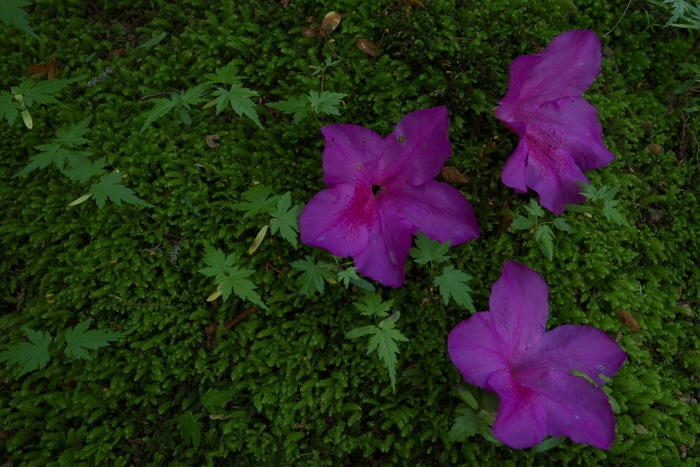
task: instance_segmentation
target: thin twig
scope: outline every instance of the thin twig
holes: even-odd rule
[[[626,13],[632,2],[632,0],[629,0],[629,1],[625,9],[615,25],[613,27],[611,30],[604,34],[602,35],[605,36],[611,33],[619,24]]]

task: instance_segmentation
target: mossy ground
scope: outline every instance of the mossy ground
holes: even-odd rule
[[[71,361],[56,348],[47,367],[20,377],[16,365],[0,369],[0,451],[17,465],[638,465],[693,465],[699,456],[700,406],[690,404],[700,388],[699,282],[700,240],[698,118],[682,110],[697,104],[697,93],[672,94],[687,77],[679,75],[679,62],[697,61],[698,35],[695,31],[647,26],[659,13],[643,2],[609,2],[601,0],[496,0],[487,2],[425,0],[425,9],[390,0],[290,1],[286,8],[275,1],[37,1],[27,9],[31,26],[46,40],[39,42],[13,27],[0,28],[1,90],[18,85],[27,66],[57,56],[61,78],[110,74],[91,87],[76,84],[58,96],[61,102],[33,110],[34,129],[2,121],[0,298],[0,348],[26,340],[22,327],[50,332],[58,343],[64,330],[89,317],[96,328],[136,330],[119,342],[93,352],[93,361]],[[385,135],[410,111],[444,104],[451,114],[452,164],[471,180],[459,187],[474,206],[482,237],[450,250],[453,264],[471,274],[476,309],[487,310],[490,288],[506,260],[518,260],[537,270],[550,285],[550,327],[568,323],[596,326],[617,338],[630,357],[611,384],[622,412],[617,418],[617,441],[609,452],[568,442],[540,455],[493,445],[479,437],[457,444],[445,441],[459,401],[449,387],[462,379],[445,351],[447,333],[470,313],[439,301],[420,302],[433,294],[423,282],[430,269],[408,261],[405,286],[381,291],[401,313],[400,329],[411,341],[401,345],[395,394],[377,357],[365,355],[364,344],[344,338],[347,331],[370,323],[352,306],[358,294],[335,285],[311,300],[300,295],[288,263],[320,252],[302,245],[298,250],[276,237],[250,256],[246,252],[261,223],[231,208],[255,181],[291,195],[301,205],[323,188],[321,158],[324,142],[314,117],[296,123],[265,104],[321,89],[309,66],[321,66],[327,56],[341,62],[323,76],[323,89],[346,94],[339,116],[324,117],[321,123],[356,123]],[[609,166],[587,174],[594,185],[623,186],[617,198],[631,226],[622,228],[600,216],[564,215],[577,233],[556,235],[554,261],[545,259],[530,233],[515,231],[508,223],[530,200],[500,183],[500,171],[518,139],[495,119],[491,110],[505,93],[511,59],[542,50],[555,35],[570,29],[594,29],[606,50],[602,73],[585,96],[598,108],[606,144],[618,157]],[[91,115],[89,149],[128,176],[127,185],[155,208],[109,203],[101,211],[92,201],[69,207],[86,189],[51,168],[12,178],[58,129]],[[230,111],[193,110],[191,127],[170,113],[139,134],[151,103],[142,96],[187,89],[205,81],[203,76],[232,61],[260,97],[258,112],[264,129]],[[205,242],[230,253],[237,252],[270,310],[259,310],[231,329],[220,325],[213,336],[204,332],[213,323],[227,323],[251,305],[242,301],[206,303],[213,281],[199,273]],[[302,37],[309,16],[319,20],[331,9],[344,14],[340,27],[325,39]],[[199,399],[209,388],[234,390],[223,419],[209,419]],[[187,411],[200,415],[203,436],[198,450],[184,442],[175,419]],[[355,35],[378,43],[382,55],[369,58],[355,46]],[[635,334],[617,319],[616,309],[630,311],[643,329]],[[135,51],[130,49],[164,31],[169,35],[159,45]],[[218,133],[220,148],[210,148],[203,137]],[[125,56],[106,61],[109,50],[126,48]],[[170,258],[176,243],[181,246],[176,264]],[[661,144],[662,152],[651,154],[646,145]]]

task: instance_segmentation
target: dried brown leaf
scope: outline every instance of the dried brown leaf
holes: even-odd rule
[[[441,169],[441,173],[446,182],[451,183],[469,183],[469,179],[464,176],[456,167],[452,166],[445,166]]]
[[[334,11],[330,11],[332,12],[327,13],[322,21],[320,33],[322,37],[331,33],[337,28],[341,21],[342,17],[341,13]]]
[[[400,2],[410,6],[415,6],[423,8],[426,6],[423,3],[418,0],[400,0]]]
[[[28,77],[34,79],[41,77],[46,74],[49,81],[57,78],[58,69],[57,64],[55,59],[55,55],[52,55],[50,59],[45,63],[30,65],[25,71],[25,73],[33,73]]]
[[[220,136],[217,134],[213,134],[211,135],[205,135],[204,139],[207,144],[210,148],[216,148],[220,147],[220,144],[216,142],[216,141],[220,140]]]
[[[632,317],[630,313],[626,311],[621,309],[617,309],[617,313],[618,317],[623,324],[630,329],[635,332],[640,332],[641,329],[636,319]]]
[[[648,144],[646,147],[652,155],[653,154],[657,154],[662,152],[663,148],[661,145],[652,143],[653,144]]]
[[[114,49],[109,52],[107,57],[106,60],[109,61],[113,61],[115,57],[120,56],[120,57],[124,57],[125,55],[125,51],[124,47],[119,49]]]
[[[356,36],[356,44],[359,49],[365,53],[371,56],[375,57],[380,55],[379,49],[375,43],[367,39],[361,39]]]
[[[302,29],[302,35],[305,37],[309,38],[313,38],[318,36],[319,32],[316,28],[307,27]]]
[[[283,8],[287,8],[289,6],[290,0],[280,0],[280,4]]]

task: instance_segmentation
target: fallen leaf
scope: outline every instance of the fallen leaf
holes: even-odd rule
[[[307,27],[302,29],[302,34],[304,37],[311,38],[317,37],[319,32],[316,28]]]
[[[640,332],[641,329],[636,319],[632,317],[630,313],[626,311],[621,309],[617,309],[617,313],[618,317],[622,323],[630,329],[635,332]]]
[[[469,183],[469,179],[464,176],[456,167],[452,166],[444,166],[441,170],[441,174],[447,183]]]
[[[205,335],[211,337],[215,336],[217,328],[218,328],[218,322],[214,321],[211,325],[207,326],[204,330]]]
[[[213,134],[211,135],[205,135],[204,139],[207,144],[210,148],[216,148],[220,147],[220,144],[215,142],[219,140],[220,140],[220,136],[217,134]]]
[[[657,154],[661,152],[662,152],[663,148],[661,145],[651,143],[653,144],[649,144],[645,147],[648,149],[651,154]]]
[[[237,317],[223,325],[228,329],[231,329],[245,319],[251,314],[259,310],[261,308],[256,306],[257,307],[252,307],[247,309],[240,313]]]
[[[380,55],[379,49],[375,43],[367,39],[361,39],[356,36],[356,44],[359,49],[363,52],[371,56],[375,57]]]
[[[46,74],[49,81],[57,78],[58,70],[54,54],[46,63],[31,65],[25,70],[25,73],[34,73],[28,77],[33,79],[41,77]]]
[[[400,0],[400,2],[410,6],[416,6],[424,8],[425,6],[423,3],[418,0]]]
[[[287,8],[289,6],[290,0],[280,0],[280,4],[283,8]]]
[[[107,57],[106,60],[109,61],[113,61],[116,56],[124,57],[125,55],[125,51],[124,47],[119,49],[114,49],[109,52]]]
[[[3,440],[9,438],[11,435],[9,431],[4,430],[0,430],[0,440]]]
[[[322,21],[320,32],[321,37],[322,37],[331,33],[337,28],[342,19],[342,15],[336,11],[332,11],[327,13]]]

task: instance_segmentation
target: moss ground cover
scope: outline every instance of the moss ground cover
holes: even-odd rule
[[[642,2],[612,4],[604,1],[518,0],[482,2],[426,0],[423,8],[393,1],[183,2],[133,1],[96,2],[39,0],[23,8],[40,41],[12,26],[0,27],[0,92],[21,85],[27,66],[47,62],[55,53],[59,79],[82,78],[55,94],[59,102],[32,105],[32,130],[19,115],[13,125],[1,119],[0,351],[28,340],[24,327],[52,335],[46,367],[20,375],[21,365],[0,366],[0,452],[16,465],[454,465],[694,465],[698,457],[700,369],[700,284],[699,137],[697,85],[673,94],[688,78],[681,63],[697,64],[697,30],[658,27],[666,22],[659,7]],[[457,443],[447,440],[460,401],[449,385],[462,382],[446,351],[447,333],[472,313],[463,307],[432,298],[430,266],[406,262],[406,283],[399,289],[376,287],[402,316],[396,327],[410,340],[400,344],[394,393],[380,360],[346,332],[371,323],[355,306],[363,291],[326,283],[323,295],[303,296],[292,261],[329,258],[305,244],[295,248],[279,235],[268,236],[252,255],[247,251],[266,219],[232,208],[258,183],[302,206],[323,188],[321,124],[354,123],[386,136],[407,112],[442,105],[450,111],[451,164],[470,180],[455,186],[468,196],[481,229],[481,238],[449,249],[451,264],[469,274],[475,309],[488,310],[489,291],[507,260],[519,261],[538,271],[549,285],[551,314],[548,327],[575,323],[597,327],[616,338],[630,357],[611,383],[619,408],[616,441],[608,452],[568,441],[542,454],[513,450],[476,437]],[[500,171],[519,140],[491,112],[508,87],[508,67],[516,56],[540,52],[554,36],[569,29],[591,29],[601,37],[605,54],[601,74],[583,96],[597,108],[606,146],[618,157],[605,168],[586,173],[594,186],[620,186],[618,208],[630,225],[618,225],[597,211],[590,217],[569,210],[562,215],[576,232],[556,232],[551,261],[542,253],[532,231],[512,228],[512,220],[527,213],[530,195],[518,195],[500,182]],[[91,151],[90,161],[104,158],[105,170],[119,172],[118,182],[151,207],[107,200],[102,209],[91,199],[71,207],[92,185],[69,178],[51,165],[14,178],[58,132],[91,117],[80,151]],[[140,131],[156,100],[181,95],[207,81],[206,75],[232,62],[262,125],[232,109],[202,108],[215,94],[189,107],[179,106]],[[217,286],[201,272],[207,244],[235,257],[267,309],[235,296],[207,301]],[[92,361],[67,356],[65,332],[91,318],[91,328],[130,333],[90,353]],[[335,112],[312,112],[297,121],[271,105],[312,92],[345,94]],[[343,14],[339,28],[324,37],[305,37],[301,32],[333,9]],[[381,53],[374,58],[358,48],[356,38],[375,41]],[[635,332],[620,321],[618,309],[633,314],[642,330]],[[211,389],[226,395],[220,404],[210,402]],[[159,44],[135,48],[166,32]]]

